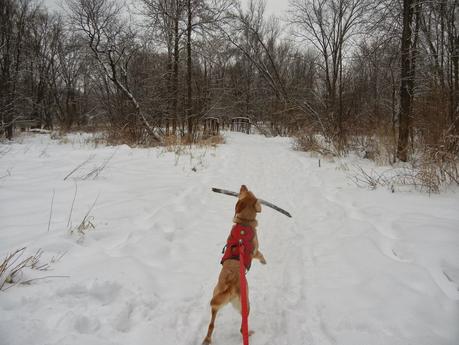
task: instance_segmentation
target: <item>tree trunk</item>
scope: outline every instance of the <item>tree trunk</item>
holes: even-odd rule
[[[192,13],[191,0],[187,0],[187,12],[188,16],[187,25],[187,79],[186,77],[187,85],[187,91],[186,112],[187,124],[188,128],[187,128],[190,141],[192,140],[193,134],[192,108],[192,66],[191,45],[192,23]]]
[[[408,142],[410,129],[409,123],[409,119],[411,112],[412,104],[412,100],[410,92],[410,78],[412,71],[411,62],[412,64],[412,32],[411,27],[413,20],[413,10],[414,0],[403,0],[403,28],[401,46],[401,77],[400,100],[399,127],[399,131],[397,152],[397,156],[400,161],[406,162],[408,159],[407,149],[408,151]]]
[[[458,112],[457,109],[458,105],[459,87],[459,37],[456,37],[454,41],[455,41],[454,48],[453,65],[454,73],[454,88],[452,105],[450,115],[450,120],[452,128],[452,133],[458,133],[459,126],[458,125],[456,116]]]
[[[174,21],[174,46],[173,77],[172,75],[173,102],[172,100],[174,115],[175,119],[173,123],[173,133],[175,134],[179,125],[180,119],[178,112],[178,84],[179,62],[179,28],[180,6],[181,6],[179,0],[175,0],[175,15],[173,19]]]

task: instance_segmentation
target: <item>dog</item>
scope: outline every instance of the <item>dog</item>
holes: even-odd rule
[[[227,245],[225,253],[222,259],[222,268],[218,278],[218,282],[214,289],[212,298],[210,302],[211,310],[211,320],[209,324],[207,334],[202,344],[207,345],[211,343],[216,316],[218,311],[227,304],[230,303],[241,313],[240,278],[239,274],[240,264],[238,256],[238,248],[233,246],[228,246],[233,239],[233,231],[237,225],[245,229],[251,228],[253,236],[248,246],[249,253],[248,260],[248,264],[244,261],[247,269],[250,268],[250,263],[252,259],[257,259],[263,264],[267,264],[263,255],[259,250],[259,245],[256,227],[258,224],[256,218],[256,214],[261,212],[261,205],[252,192],[244,185],[242,185],[235,208],[235,214],[233,220],[235,224],[227,240]],[[250,330],[249,335],[254,333]],[[250,304],[248,308],[250,311]]]

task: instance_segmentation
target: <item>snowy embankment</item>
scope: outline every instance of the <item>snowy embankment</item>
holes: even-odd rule
[[[76,136],[66,143],[59,143],[44,136],[25,138],[22,143],[0,144],[0,257],[26,245],[26,256],[42,248],[41,262],[50,264],[50,271],[24,270],[23,280],[51,276],[60,277],[33,280],[27,285],[18,285],[0,293],[0,345],[199,344],[204,337],[210,314],[208,305],[220,268],[220,254],[230,228],[235,198],[209,192],[212,186],[236,190],[244,183],[259,196],[291,211],[292,220],[266,207],[259,217],[259,246],[269,263],[264,267],[256,261],[248,275],[251,303],[250,327],[257,333],[251,338],[251,345],[277,344],[422,345],[459,344],[459,194],[457,190],[438,195],[405,192],[393,193],[384,189],[370,191],[356,187],[346,176],[346,161],[317,163],[309,154],[292,151],[289,140],[227,133],[227,143],[215,149],[198,149],[180,156],[155,149],[132,149],[126,146],[93,148]],[[241,344],[238,315],[229,305],[217,316],[214,344]],[[87,213],[89,222],[84,235],[75,230]],[[71,171],[87,160],[82,166],[64,180]]]

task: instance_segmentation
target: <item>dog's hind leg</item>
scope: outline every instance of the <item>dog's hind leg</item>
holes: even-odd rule
[[[206,345],[211,344],[211,339],[212,333],[214,329],[214,325],[216,317],[218,310],[217,308],[211,307],[211,320],[208,327],[208,331],[206,336],[203,342],[202,341],[202,345]]]
[[[216,316],[219,309],[220,309],[229,302],[230,296],[230,295],[229,291],[225,291],[214,295],[210,303],[211,307],[211,320],[208,327],[208,331],[206,336],[202,344],[205,345],[211,344],[211,339],[214,328]]]
[[[239,295],[231,300],[231,303],[236,310],[242,315],[242,309],[240,297]],[[251,302],[247,301],[248,303],[247,307],[248,313],[249,315],[250,313],[250,303]],[[255,333],[253,330],[249,330],[248,335],[250,336],[254,334]],[[240,331],[242,334],[242,323],[241,325]]]

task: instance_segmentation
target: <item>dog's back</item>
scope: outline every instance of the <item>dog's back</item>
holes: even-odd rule
[[[212,308],[215,307],[217,308],[230,302],[234,299],[237,299],[239,303],[240,294],[240,290],[239,261],[233,260],[226,260],[223,264],[223,266],[219,276],[217,285],[214,289],[213,297],[210,303]]]

